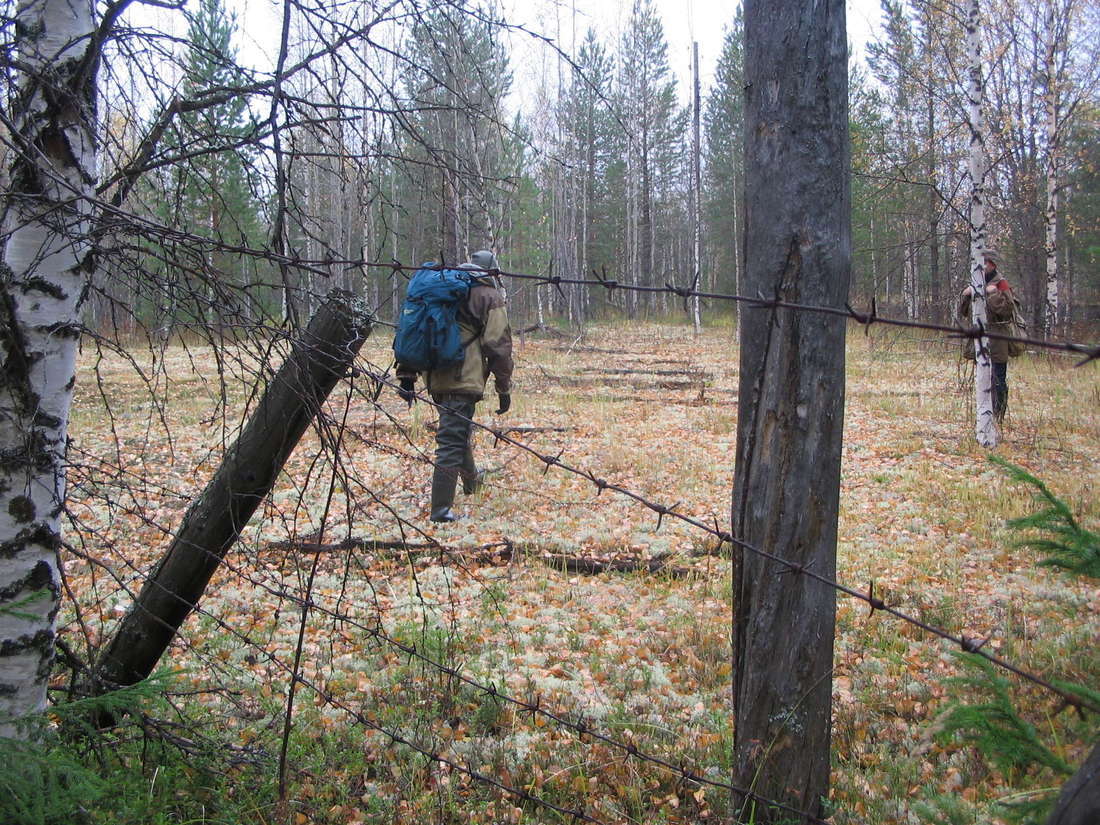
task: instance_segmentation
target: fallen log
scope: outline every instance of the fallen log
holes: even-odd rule
[[[383,540],[350,538],[339,542],[323,543],[304,541],[284,541],[268,543],[267,549],[281,551],[297,550],[304,553],[342,552],[349,550],[360,550],[376,553],[384,551],[388,556],[395,558],[422,557],[430,555],[441,555],[491,563],[521,557],[538,560],[568,572],[589,575],[596,575],[608,572],[624,573],[643,572],[658,573],[675,578],[684,578],[692,572],[690,568],[670,565],[668,554],[647,559],[633,558],[603,559],[548,552],[535,546],[505,541],[468,548],[452,547],[440,544],[404,542],[400,540]]]
[[[610,375],[641,375],[666,376],[681,376],[696,379],[704,379],[709,376],[704,370],[694,368],[675,370],[663,370],[632,368],[609,368],[587,367],[582,369],[580,373]]]
[[[516,330],[521,337],[521,342],[527,334],[537,332],[544,333],[557,338],[567,338],[566,334],[555,328],[541,323],[537,323]]]
[[[674,578],[684,578],[692,572],[690,568],[670,565],[666,556],[649,559],[601,559],[550,553],[542,553],[537,557],[552,566],[562,568],[569,572],[588,575],[596,575],[609,572],[624,573],[642,572],[657,573]]]

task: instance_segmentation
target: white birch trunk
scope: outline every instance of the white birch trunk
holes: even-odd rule
[[[693,115],[692,203],[693,215],[692,288],[698,292],[701,288],[700,272],[701,268],[701,146],[700,123],[700,83],[699,76],[698,43],[694,42],[693,47]],[[694,335],[698,335],[701,331],[700,300],[697,295],[692,298],[692,314]]]
[[[79,313],[87,283],[85,269],[89,253],[90,201],[96,175],[94,90],[96,62],[83,63],[94,30],[91,0],[21,0],[16,13],[19,57],[25,71],[12,98],[19,145],[36,147],[33,154],[11,157],[11,206],[6,215],[4,258],[0,270],[0,411],[0,501],[0,736],[22,735],[16,720],[45,707],[61,590],[58,553],[65,492],[65,452],[79,336]]]
[[[875,214],[873,207],[870,211],[869,223],[870,241],[870,259],[872,286],[872,297],[877,300],[879,289],[878,266]]]
[[[984,249],[986,245],[986,226],[984,209],[986,176],[988,165],[985,142],[985,125],[982,107],[983,91],[980,26],[981,22],[980,0],[971,0],[966,23],[967,47],[969,57],[968,112],[970,135],[969,175],[971,182],[970,226],[971,234],[970,253],[971,261],[971,320],[974,325],[984,329],[988,325],[984,273]],[[993,375],[987,339],[984,335],[975,340],[975,425],[977,442],[984,447],[995,447],[998,439],[993,412],[992,381]]]
[[[1057,243],[1059,196],[1059,177],[1058,94],[1058,85],[1055,78],[1056,68],[1055,62],[1057,45],[1055,4],[1051,1],[1047,11],[1046,26],[1045,72],[1046,76],[1045,100],[1046,130],[1048,156],[1047,161],[1047,196],[1045,218],[1046,288],[1044,322],[1044,334],[1049,337],[1054,334],[1057,328],[1059,311],[1059,284],[1057,258]]]
[[[906,242],[903,264],[903,295],[907,320],[914,320],[917,316],[917,289],[916,285],[917,279],[915,255],[912,242]],[[907,235],[909,230],[907,226]]]

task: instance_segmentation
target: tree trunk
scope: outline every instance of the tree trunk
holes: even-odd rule
[[[251,417],[212,480],[187,513],[169,549],[147,581],[98,662],[94,690],[100,692],[135,683],[150,674],[182,624],[201,599],[205,587],[254,512],[273,487],[280,470],[335,385],[344,376],[369,332],[369,325],[354,308],[352,295],[335,290],[326,300],[266,390]]]
[[[0,264],[0,721],[0,736],[21,736],[15,720],[44,708],[52,661],[61,587],[58,553],[65,496],[65,456],[80,329],[80,313],[91,267],[90,214],[96,179],[96,76],[99,57],[91,2],[59,0],[18,3],[15,30],[22,74],[8,99],[12,120],[8,206],[2,232],[7,239]]]
[[[843,0],[807,4],[799,0],[755,1],[745,4],[746,58],[746,292],[806,304],[843,308],[847,296],[851,259],[846,33]],[[754,309],[746,310],[741,331],[740,398],[736,467],[732,506],[733,534],[740,540],[828,577],[834,576],[844,398],[845,320],[821,313]],[[761,795],[817,817],[828,794],[830,762],[831,673],[835,611],[835,591],[745,550],[735,553],[733,623],[735,729],[733,781]],[[792,822],[792,813],[750,801],[736,814],[758,823]]]
[[[1100,744],[1098,744],[1078,771],[1063,787],[1046,825],[1096,825],[1100,820]]]
[[[1060,145],[1058,123],[1058,84],[1055,79],[1057,47],[1055,2],[1048,0],[1050,4],[1047,11],[1044,68],[1045,77],[1044,102],[1047,144],[1047,184],[1045,214],[1046,289],[1043,334],[1048,338],[1056,334],[1059,314],[1059,285],[1057,261],[1057,224],[1059,203]],[[1067,25],[1069,13],[1067,9]]]
[[[984,271],[984,250],[986,245],[985,186],[988,164],[986,150],[986,134],[983,110],[983,86],[981,60],[981,21],[980,0],[971,0],[966,23],[969,62],[968,115],[971,138],[969,161],[969,173],[971,184],[970,220],[971,306],[971,321],[974,326],[984,329],[987,325],[987,316]],[[998,438],[993,414],[992,391],[992,365],[989,354],[988,338],[981,336],[975,340],[975,425],[977,442],[984,447],[996,446]]]
[[[701,163],[700,90],[698,48],[698,42],[693,42],[693,144],[692,167],[692,209],[693,239],[691,272],[692,276],[691,288],[700,291],[702,287],[700,278],[702,238],[701,219]],[[701,329],[700,302],[698,295],[692,298],[692,316],[694,333],[698,335]]]
[[[937,190],[937,156],[935,143],[936,135],[936,91],[933,82],[935,68],[932,7],[930,3],[925,10],[925,64],[928,75],[926,101],[926,115],[925,130],[927,161],[927,212],[930,300],[932,321],[941,323],[944,316],[942,286],[940,282],[939,201]]]

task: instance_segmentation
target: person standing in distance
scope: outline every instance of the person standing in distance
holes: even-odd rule
[[[470,260],[458,268],[475,271],[475,279],[466,298],[459,307],[458,320],[464,351],[463,361],[459,367],[433,370],[424,373],[425,386],[439,410],[434,469],[431,488],[430,519],[434,522],[454,522],[460,517],[452,509],[458,481],[462,480],[463,492],[468,495],[476,493],[483,484],[485,472],[477,468],[472,447],[473,420],[478,402],[482,400],[489,375],[493,375],[499,403],[496,413],[500,415],[508,411],[511,404],[511,380],[513,369],[511,333],[503,295],[490,278],[491,272],[498,269],[496,258],[490,250],[480,250],[470,255]],[[415,397],[415,384],[418,373],[398,364],[399,396],[411,405]]]
[[[1015,296],[1008,282],[998,271],[999,254],[995,248],[986,248],[984,252],[984,271],[987,315],[989,332],[1010,336],[1014,334],[1013,317]],[[989,339],[988,345],[993,374],[993,410],[998,426],[1002,424],[1007,410],[1008,400],[1007,366],[1011,355],[1009,342],[1001,339]],[[972,287],[968,285],[961,294],[956,315],[962,325],[970,326]],[[975,356],[973,341],[965,340],[964,353],[969,360],[974,360]]]

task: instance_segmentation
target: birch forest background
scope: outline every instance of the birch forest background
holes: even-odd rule
[[[738,292],[743,225],[743,35],[740,15],[732,6],[713,82],[701,90],[701,252],[694,261],[692,90],[677,82],[656,7],[635,3],[624,31],[599,36],[557,10],[577,47],[556,33],[516,30],[489,7],[292,7],[277,78],[241,59],[238,13],[209,0],[173,15],[171,33],[137,20],[107,43],[102,75],[99,196],[125,205],[109,227],[116,240],[97,277],[89,324],[94,328],[129,327],[164,335],[213,321],[227,326],[255,316],[305,318],[328,287],[345,286],[392,315],[399,283],[386,271],[363,262],[461,261],[473,249],[491,245],[506,270],[578,278],[596,273],[625,284],[690,286],[698,269],[701,288],[713,292]],[[875,299],[882,314],[943,321],[968,276],[964,27],[951,4],[886,2],[879,36],[850,67],[853,257],[851,300],[862,306]],[[988,2],[983,27],[991,157],[989,232],[1037,330],[1052,334],[1096,322],[1098,310],[1097,102],[1096,9],[1090,2]],[[516,290],[509,299],[519,324],[556,319],[578,326],[591,317],[668,315],[678,310],[674,298],[631,294],[613,306],[597,290],[541,287]],[[517,84],[514,51],[542,68]]]

